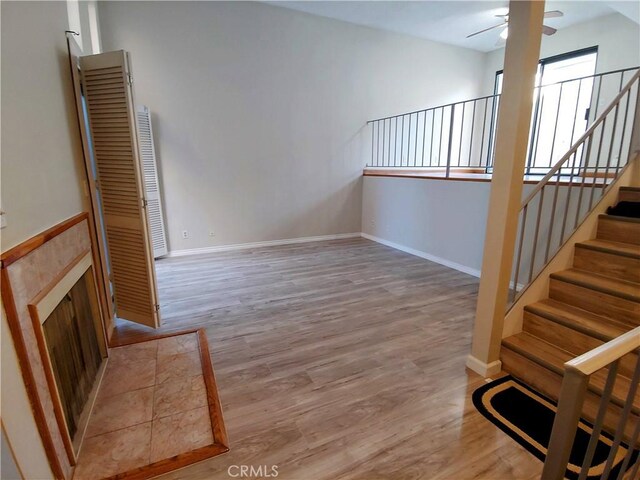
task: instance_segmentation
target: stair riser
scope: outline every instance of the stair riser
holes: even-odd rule
[[[618,195],[618,202],[624,201],[631,202],[640,202],[640,190],[627,190],[620,188]]]
[[[619,279],[636,282],[640,282],[640,259],[615,254],[581,247],[576,245],[574,257],[574,267]]]
[[[605,217],[602,217],[598,219],[597,239],[640,245],[640,223],[616,220]]]
[[[502,346],[501,353],[502,369],[553,400],[557,401],[561,389],[562,377],[514,351]],[[584,399],[582,418],[591,422],[595,421],[600,402],[600,396],[588,391]],[[605,430],[611,433],[616,431],[621,411],[620,406],[610,403],[607,409],[607,414],[603,423]],[[628,421],[625,430],[625,435],[628,439],[632,435],[633,423]]]
[[[567,351],[577,356],[593,349],[605,343],[598,339],[566,326],[525,310],[524,314],[523,329],[526,332]],[[636,354],[630,354],[623,357],[619,364],[619,373],[628,377],[631,377],[636,364],[637,358]]]
[[[635,327],[640,325],[640,303],[629,300],[595,290],[559,280],[554,278],[550,278],[549,297],[556,300],[620,321]]]

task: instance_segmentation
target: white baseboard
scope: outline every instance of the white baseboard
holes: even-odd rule
[[[500,360],[497,360],[490,363],[486,363],[469,354],[467,358],[466,365],[467,367],[477,373],[486,378],[497,374],[501,371],[502,365]]]
[[[451,261],[428,253],[424,252],[390,241],[368,234],[363,232],[361,235],[362,237],[407,253],[422,258],[426,259],[445,266],[476,277],[480,277],[480,270],[474,269]]]
[[[166,255],[169,257],[175,257],[195,255],[222,252],[273,246],[286,245],[313,242],[352,238],[356,238],[361,236],[360,232],[353,233],[337,234],[316,236],[285,239],[257,242],[216,246],[171,251]]]

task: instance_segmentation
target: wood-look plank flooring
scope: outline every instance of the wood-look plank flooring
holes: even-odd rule
[[[363,239],[350,239],[160,260],[157,267],[164,331],[193,327],[206,328],[231,448],[227,454],[166,475],[167,479],[230,479],[228,468],[233,465],[277,466],[279,479],[502,479],[539,477],[543,464],[481,416],[472,405],[471,392],[485,380],[464,368],[470,345],[478,281],[471,276]],[[113,337],[117,343],[148,334],[145,329],[121,323]]]

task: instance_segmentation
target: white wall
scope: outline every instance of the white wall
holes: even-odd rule
[[[542,37],[540,59],[589,47],[598,46],[598,55],[596,69],[596,73],[600,73],[630,67],[640,66],[640,25],[617,13],[572,26],[557,31],[555,35]],[[503,68],[504,54],[504,47],[487,54],[484,73],[483,94],[493,94],[495,77],[496,72]]]
[[[40,232],[84,210],[84,199],[81,183],[84,173],[68,59],[65,32],[70,26],[65,2],[1,2],[1,72],[2,92],[1,129],[2,141],[1,164],[2,169],[1,188],[2,209],[6,211],[7,227],[0,231],[1,250],[5,251]],[[26,478],[53,478],[32,413],[18,364],[16,353],[3,310],[1,327],[2,347],[2,423],[20,469]]]
[[[483,71],[483,53],[385,32],[258,3],[240,2],[99,2],[103,50],[124,49],[131,53],[137,101],[152,109],[171,250],[361,231],[361,174],[369,141],[363,127],[367,119],[476,96],[480,89],[478,72]],[[188,230],[190,238],[182,239],[182,230]]]
[[[490,187],[490,182],[452,181],[406,178],[366,176],[364,180],[362,228],[364,233],[397,245],[423,253],[427,257],[479,277],[481,266]]]
[[[381,242],[476,276],[480,276],[491,183],[484,181],[441,180],[409,178],[368,176],[364,178],[362,232]],[[554,254],[560,242],[561,232],[569,233],[577,214],[577,204],[574,199],[565,213],[566,199],[569,192],[567,186],[560,186],[556,195],[554,188],[547,190],[539,230],[539,239],[546,239],[551,229],[553,234],[549,246],[550,255]],[[539,196],[532,202],[527,219],[522,259],[530,259],[533,251],[532,241],[539,205]],[[547,242],[539,242],[535,256],[534,273],[543,268]],[[530,268],[528,261],[522,261],[517,282],[526,283]],[[590,190],[587,186],[581,202],[580,220],[590,200]],[[523,198],[529,195],[536,185],[528,183],[523,186]],[[599,188],[594,196],[594,203],[598,201],[602,192]],[[553,204],[557,213],[552,217]],[[574,187],[573,194],[575,199],[576,192]],[[554,219],[552,228],[550,218]]]
[[[82,154],[77,124],[66,44],[67,12],[65,2],[1,2],[2,20],[1,124],[2,144],[1,161],[2,169],[1,190],[2,208],[6,213],[7,227],[0,231],[2,252],[83,210],[83,195],[80,182],[83,177]]]

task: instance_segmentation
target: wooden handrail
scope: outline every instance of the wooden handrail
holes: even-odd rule
[[[625,355],[632,352],[640,347],[640,326],[639,326],[622,335],[587,352],[565,363],[565,370],[571,370],[578,371],[584,375],[590,375],[603,368]]]
[[[626,355],[640,348],[640,326],[608,342],[565,363],[564,374],[551,436],[541,478],[543,480],[563,480],[573,445],[591,375],[605,367],[609,367],[606,383],[602,394],[591,436],[580,474],[580,479],[586,478],[603,424],[616,379],[619,360]],[[607,459],[604,475],[605,479],[613,466],[613,460],[623,438],[628,419],[632,409],[640,375],[640,359],[636,365],[616,429],[611,450]],[[625,464],[628,465],[633,449],[626,453]],[[636,429],[636,438],[633,442],[637,441],[638,429]]]

